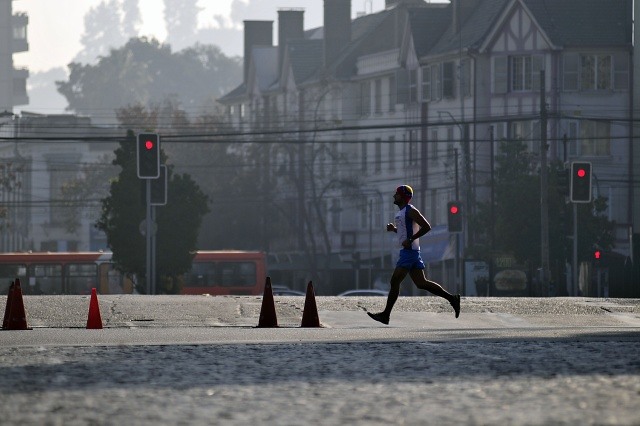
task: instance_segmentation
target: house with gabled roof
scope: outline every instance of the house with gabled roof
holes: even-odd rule
[[[547,113],[546,160],[591,161],[596,179],[594,192],[609,198],[608,218],[616,222],[616,251],[628,256],[629,227],[632,222],[632,134],[630,125],[632,98],[631,59],[631,0],[454,0],[450,3],[427,3],[420,0],[387,0],[385,10],[351,19],[349,1],[325,0],[325,27],[303,31],[301,11],[279,11],[279,20],[291,19],[279,27],[280,46],[276,49],[263,23],[260,38],[249,21],[245,27],[245,60],[245,82],[220,100],[227,108],[230,122],[241,130],[296,131],[270,134],[272,140],[294,139],[316,148],[291,148],[271,154],[278,169],[294,173],[293,183],[275,180],[301,212],[314,189],[322,194],[322,204],[313,220],[324,224],[326,265],[333,264],[332,254],[352,265],[366,265],[363,286],[392,266],[395,250],[382,228],[394,215],[389,197],[399,182],[411,184],[416,190],[415,202],[433,226],[434,241],[424,259],[435,266],[431,274],[451,290],[474,294],[473,283],[463,281],[464,246],[473,238],[473,230],[466,229],[461,237],[447,234],[447,201],[459,199],[468,211],[473,211],[476,200],[488,198],[488,180],[499,140],[522,139],[533,153],[541,154],[541,104]],[[303,234],[284,237],[275,250],[298,252],[306,247]],[[312,188],[321,174],[323,188]],[[545,90],[541,91],[542,70]]]

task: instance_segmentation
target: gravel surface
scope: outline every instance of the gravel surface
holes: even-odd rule
[[[326,424],[576,424],[640,424],[640,363],[638,342],[498,341],[494,342],[388,342],[273,344],[7,348],[0,349],[2,424],[37,424],[50,425],[95,424],[115,425],[132,424]]]
[[[89,299],[80,297],[24,298],[34,331],[0,331],[0,425],[246,425],[250,424],[289,425],[387,424],[434,425],[640,425],[640,301],[588,299],[464,299],[461,319],[455,320],[449,306],[435,298],[400,298],[389,327],[370,321],[363,311],[382,309],[384,298],[317,298],[323,329],[299,329],[299,321],[305,298],[277,298],[276,307],[283,329],[256,329],[261,299],[252,297],[234,298],[109,296],[99,298],[106,330],[84,330]]]

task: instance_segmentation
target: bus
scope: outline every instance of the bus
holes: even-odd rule
[[[91,294],[91,289],[95,287],[100,294],[133,294],[135,289],[133,280],[116,270],[112,261],[112,252],[19,252],[15,253],[0,253],[0,294],[7,294],[11,282],[19,277],[24,294],[56,295],[61,294]],[[266,276],[266,255],[261,252],[237,251],[196,251],[191,270],[180,278],[180,294],[241,295],[262,295]]]

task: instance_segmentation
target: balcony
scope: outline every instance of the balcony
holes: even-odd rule
[[[29,71],[25,68],[20,68],[18,69],[14,68],[13,73],[13,93],[12,102],[14,106],[21,105],[26,105],[30,102],[27,94],[27,80],[29,76]]]
[[[13,33],[12,46],[12,52],[15,53],[28,51],[29,47],[27,39],[27,34],[28,18],[27,14],[23,13],[18,13],[13,15],[12,20]]]

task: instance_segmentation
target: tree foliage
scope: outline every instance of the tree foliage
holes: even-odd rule
[[[111,183],[109,196],[102,200],[102,215],[95,225],[107,235],[108,244],[113,253],[113,259],[118,269],[127,274],[145,278],[146,258],[146,239],[140,232],[140,226],[146,215],[146,209],[144,191],[144,182],[137,178],[135,133],[129,131],[126,139],[115,152],[113,164],[122,167],[120,174]],[[180,289],[176,286],[176,278],[190,270],[193,253],[197,248],[196,242],[202,218],[208,211],[208,199],[189,175],[173,173],[172,167],[168,165],[168,202],[166,206],[157,207],[156,226],[158,276],[169,278],[164,281],[165,286],[159,289],[164,292],[175,293]],[[146,285],[139,279],[138,290],[144,292]],[[164,163],[167,157],[162,153]]]
[[[520,141],[511,141],[503,140],[500,144],[500,151],[496,159],[494,222],[495,252],[512,255],[518,262],[534,266],[539,265],[541,256],[540,179],[537,155],[527,151],[526,145]],[[564,263],[571,260],[573,242],[570,236],[572,232],[573,204],[565,202],[568,194],[567,183],[558,179],[564,169],[563,163],[552,163],[548,172],[549,251],[551,262],[559,265],[564,269]],[[604,215],[607,209],[607,199],[598,196],[592,203],[578,205],[578,224],[579,228],[578,249],[578,261],[589,260],[594,248],[597,244],[602,250],[612,250],[614,241],[614,224]],[[491,209],[491,202],[479,203],[477,214],[470,218],[472,227],[480,232],[480,243],[469,250],[471,255],[488,261],[490,253]]]
[[[109,55],[101,57],[95,65],[74,62],[69,65],[69,81],[56,81],[58,92],[67,99],[68,109],[80,114],[98,117],[112,114],[116,109],[138,104],[148,107],[171,99],[180,104],[185,111],[191,111],[193,116],[198,115],[203,107],[212,105],[214,100],[235,86],[239,81],[242,74],[240,60],[233,58],[227,58],[216,46],[198,45],[173,53],[169,45],[161,44],[156,39],[131,38],[124,46],[110,51]]]

